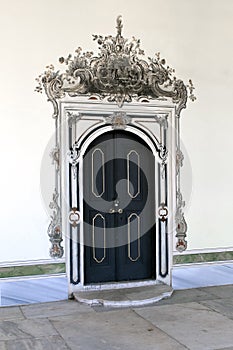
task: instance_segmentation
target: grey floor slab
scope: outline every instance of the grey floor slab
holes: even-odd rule
[[[188,289],[186,290],[175,290],[172,295],[172,297],[160,301],[155,305],[166,305],[180,303],[197,302],[205,300],[216,299],[216,296],[212,295],[205,291],[205,289]]]
[[[126,309],[122,310],[111,311],[104,313],[88,313],[79,315],[78,317],[74,315],[51,318],[49,319],[70,348],[72,350],[137,350],[141,349],[150,350],[181,350],[186,348],[159,329],[152,325],[149,321],[145,320],[134,312],[133,310]]]
[[[221,299],[213,300],[203,301],[200,303],[215,311],[233,320],[233,299],[229,299]]]
[[[217,298],[233,298],[233,283],[232,285],[218,286],[209,287],[201,288],[202,291],[209,294],[214,296]]]
[[[62,338],[57,335],[55,336],[39,338],[25,339],[16,340],[12,340],[4,342],[0,342],[0,350],[69,350],[69,349]]]
[[[217,313],[205,306],[194,302],[190,303],[158,306],[148,308],[138,309],[134,311],[144,318],[191,350],[212,350],[229,347],[233,346],[233,321],[222,315]]]
[[[16,319],[14,320],[0,321],[0,340],[4,341],[21,339],[34,338],[45,337],[54,335],[58,335],[52,324],[46,319],[42,319],[32,320],[26,319],[22,320]]]
[[[23,306],[21,306],[22,314],[27,318],[45,318],[57,316],[61,316],[73,314],[77,314],[89,312],[94,312],[92,308],[91,307],[82,305],[72,300],[67,300],[65,301],[61,301],[45,303],[34,304]]]
[[[13,319],[18,318],[16,319],[22,318],[23,320],[24,316],[20,308],[21,307],[16,307],[12,306],[14,307],[10,307],[4,308],[5,307],[0,308],[0,321],[3,320]]]

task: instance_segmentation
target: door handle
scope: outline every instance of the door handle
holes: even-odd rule
[[[110,214],[117,213],[121,214],[122,212],[123,214],[123,209],[120,208],[116,210],[114,208],[110,208],[109,211]]]

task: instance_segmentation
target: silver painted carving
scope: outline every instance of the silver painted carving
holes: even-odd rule
[[[112,124],[112,128],[115,129],[125,129],[127,124],[130,124],[131,122],[131,118],[124,113],[120,112],[117,112],[112,115],[107,117],[105,117],[105,120],[106,124]]]
[[[36,79],[38,84],[35,90],[41,93],[44,88],[49,100],[53,103],[54,109],[54,117],[58,116],[58,105],[57,100],[63,97],[67,94],[71,96],[98,94],[102,99],[106,97],[108,101],[115,101],[120,108],[126,102],[130,102],[135,98],[137,99],[144,96],[148,99],[171,98],[173,102],[177,104],[177,115],[179,115],[181,110],[186,107],[188,92],[189,90],[191,100],[195,99],[193,92],[194,88],[191,79],[186,87],[183,81],[174,77],[174,70],[166,65],[166,60],[160,57],[160,53],[156,53],[154,57],[147,60],[143,58],[144,52],[140,47],[140,41],[133,36],[130,41],[122,36],[122,23],[121,16],[117,17],[117,36],[111,36],[93,35],[93,40],[95,40],[99,46],[99,55],[95,56],[93,52],[82,52],[80,46],[75,52],[74,58],[70,53],[67,58],[61,57],[58,62],[67,66],[65,72],[56,71],[53,65],[47,66],[45,72]]]
[[[183,208],[185,206],[185,202],[183,200],[180,190],[178,190],[177,193],[177,206],[175,219],[176,225],[176,235],[177,239],[176,248],[179,252],[182,252],[187,249],[187,241],[185,240],[186,236],[187,229],[187,225],[186,221],[184,217]]]
[[[159,125],[165,129],[169,128],[168,127],[168,120],[167,122],[168,115],[166,114],[167,115],[163,115],[159,114],[161,115],[156,115],[154,118],[157,123],[159,123]]]
[[[176,153],[176,166],[177,174],[179,174],[180,170],[180,169],[183,165],[184,156],[181,150],[179,148]]]
[[[76,124],[76,122],[80,120],[81,119],[81,115],[80,113],[76,113],[68,111],[67,110],[68,124],[71,129],[72,127],[72,126]]]
[[[53,116],[56,120],[56,134],[58,139],[57,120],[59,109],[58,102],[67,95],[73,97],[81,95],[92,96],[97,96],[110,102],[114,102],[121,108],[125,102],[137,101],[146,102],[153,100],[169,100],[175,103],[176,117],[179,121],[181,110],[186,107],[188,97],[193,101],[195,100],[193,83],[190,79],[188,85],[174,76],[174,70],[168,66],[163,58],[157,52],[154,57],[146,59],[143,51],[140,47],[140,41],[134,37],[130,40],[123,37],[122,32],[123,26],[121,16],[117,17],[117,36],[107,35],[109,36],[94,35],[93,39],[98,44],[99,52],[96,56],[93,52],[83,52],[80,47],[76,50],[74,56],[69,54],[67,58],[61,57],[58,62],[65,65],[66,69],[61,71],[56,69],[53,65],[46,66],[45,70],[36,80],[38,85],[35,90],[40,93],[45,92],[53,107]],[[187,244],[185,240],[187,228],[183,213],[180,198],[179,171],[183,161],[182,155],[177,145],[177,209],[176,215],[177,237],[177,248],[180,252],[186,248]],[[61,236],[60,226],[55,224],[57,218],[55,209],[48,232],[52,240],[51,256],[62,256],[63,248],[55,240],[55,226],[56,228],[56,237]],[[113,129],[124,129],[131,123],[131,119],[123,113],[116,113],[105,119],[107,124],[112,124]],[[59,180],[59,153],[57,141],[51,154],[55,165],[56,179],[56,194],[60,193]],[[77,164],[79,160],[79,152],[74,146],[69,154],[69,161],[72,165],[74,179],[77,178]],[[165,145],[161,141],[159,149],[159,155],[162,162],[162,175],[164,171],[168,153]],[[81,117],[78,113],[69,112],[68,119],[70,128]],[[155,116],[155,120],[160,123],[160,127],[167,128],[166,119]],[[179,139],[179,128],[176,139]]]
[[[79,161],[80,155],[80,150],[79,152],[75,146],[73,146],[71,150],[68,153],[68,158],[69,162],[72,166],[72,169],[74,181],[77,177],[77,165]]]
[[[48,228],[48,235],[52,244],[52,245],[49,252],[50,252],[50,256],[54,258],[61,258],[63,255],[64,251],[62,245],[61,247],[61,242],[63,241],[62,237],[61,226],[61,215],[60,208],[58,204],[58,198],[59,196],[57,191],[55,188],[53,195],[53,199],[49,206],[53,211],[52,215],[51,216],[51,222]]]
[[[56,165],[55,166],[56,171],[59,171],[60,163],[59,159],[60,157],[60,151],[58,147],[56,146],[55,146],[50,153],[50,157],[52,158],[52,164]]]

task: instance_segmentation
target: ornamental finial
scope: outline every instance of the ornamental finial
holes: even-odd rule
[[[117,28],[116,26],[117,30],[117,35],[120,36],[121,36],[122,32],[123,25],[122,22],[122,17],[120,14],[117,18],[116,23],[117,21]]]

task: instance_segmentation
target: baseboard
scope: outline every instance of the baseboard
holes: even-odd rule
[[[1,263],[0,270],[0,278],[18,277],[27,276],[48,275],[58,274],[61,273],[65,273],[65,262],[61,261],[50,261],[49,259],[49,263],[44,261],[40,263],[33,261],[29,262],[29,261],[25,262],[25,264],[20,263],[20,265],[15,262],[7,266],[3,266]]]
[[[206,252],[199,250],[198,252],[186,254],[174,255],[173,258],[173,264],[175,265],[186,264],[184,265],[191,264],[203,263],[224,262],[228,262],[226,261],[232,262],[233,258],[233,250],[231,247],[231,250],[217,251],[218,250]]]

